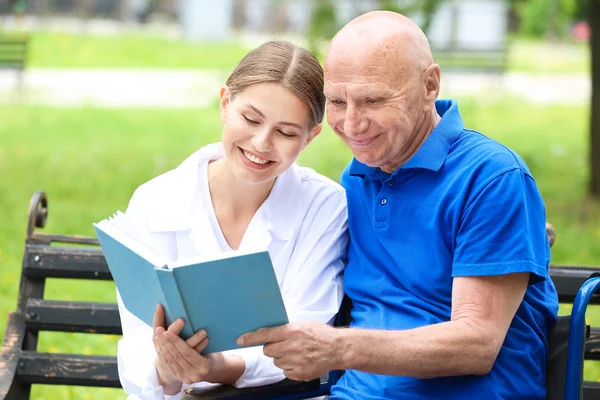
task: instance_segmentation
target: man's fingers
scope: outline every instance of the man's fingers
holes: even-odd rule
[[[278,358],[282,357],[286,355],[285,346],[284,342],[276,342],[274,343],[267,343],[263,348],[263,353],[267,356],[273,358]]]
[[[164,322],[165,316],[164,308],[159,304],[157,304],[154,315],[153,320],[153,328],[155,329],[158,327],[164,327],[165,321]]]
[[[237,340],[237,344],[240,346],[253,346],[257,345],[285,340],[286,336],[286,324],[281,326],[268,328],[261,328],[255,331],[243,334]]]
[[[205,330],[200,330],[186,340],[186,342],[190,347],[194,348],[207,337],[207,334]]]

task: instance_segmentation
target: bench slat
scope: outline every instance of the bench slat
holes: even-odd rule
[[[97,333],[102,334],[122,334],[120,321],[117,304],[113,303],[76,302],[60,301],[50,301],[38,299],[28,299],[26,307],[26,319],[28,329],[35,331],[51,331]]]
[[[112,276],[110,273],[102,252],[100,248],[80,247],[52,246],[33,244],[27,244],[26,248],[23,272],[27,277],[42,277],[65,278],[83,279],[112,280]]]
[[[66,354],[39,353],[31,351],[23,351],[21,355],[17,371],[17,379],[29,383],[86,386],[109,387],[121,388],[118,376],[117,363],[116,357],[106,356],[89,356]]]
[[[586,381],[584,381],[583,386],[583,400],[591,400],[600,399],[600,382]]]
[[[600,268],[582,267],[569,267],[557,265],[551,265],[549,269],[550,275],[554,283],[559,294],[559,301],[562,303],[573,303],[578,290],[581,286],[592,274],[600,272]],[[596,293],[591,299],[590,304],[600,304],[600,295]]]
[[[0,69],[24,69],[24,63],[6,63],[2,64],[1,60],[0,63]]]
[[[8,37],[2,36],[4,37],[0,37],[0,46],[7,45],[26,45],[27,43],[27,39],[25,38],[14,38]]]
[[[201,389],[190,388],[185,390],[181,400],[257,400],[270,399],[274,397],[281,397],[289,395],[314,391],[319,388],[322,381],[326,381],[327,377],[320,379],[319,378],[306,382],[298,381],[294,381],[287,379],[273,384],[257,387],[241,388],[237,388],[231,385],[223,385],[208,389],[205,388]]]
[[[595,360],[600,361],[600,327],[592,327],[590,337],[586,339],[585,350],[585,360]]]

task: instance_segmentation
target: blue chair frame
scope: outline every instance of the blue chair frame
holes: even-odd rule
[[[583,283],[577,294],[573,304],[570,323],[568,352],[565,391],[565,400],[579,400],[582,396],[583,366],[582,359],[585,343],[586,329],[585,314],[589,303],[592,297],[600,288],[600,277],[592,277]]]

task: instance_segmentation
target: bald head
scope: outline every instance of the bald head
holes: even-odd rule
[[[377,167],[390,174],[409,160],[416,152],[438,123],[439,119],[435,105],[440,85],[440,68],[433,61],[429,44],[422,30],[408,18],[393,12],[376,11],[365,14],[348,23],[333,39],[326,55],[324,68],[325,78],[324,90],[327,101],[327,121],[337,135],[349,146],[357,160],[372,167]]]
[[[342,59],[346,56],[359,57],[366,60],[374,56],[380,63],[384,58],[390,68],[397,67],[403,69],[411,67],[422,71],[433,63],[433,59],[429,43],[424,33],[412,20],[398,13],[387,11],[374,11],[362,15],[347,23],[335,36],[331,42],[325,58],[325,66],[333,61]]]

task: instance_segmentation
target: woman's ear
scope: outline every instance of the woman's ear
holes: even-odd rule
[[[227,109],[230,103],[230,92],[228,87],[227,86],[223,86],[220,91],[220,112],[221,120],[224,124],[226,117]]]
[[[309,135],[302,148],[302,150],[308,146],[313,139],[319,135],[322,129],[322,124],[320,123],[318,124],[317,124],[310,130]]]

